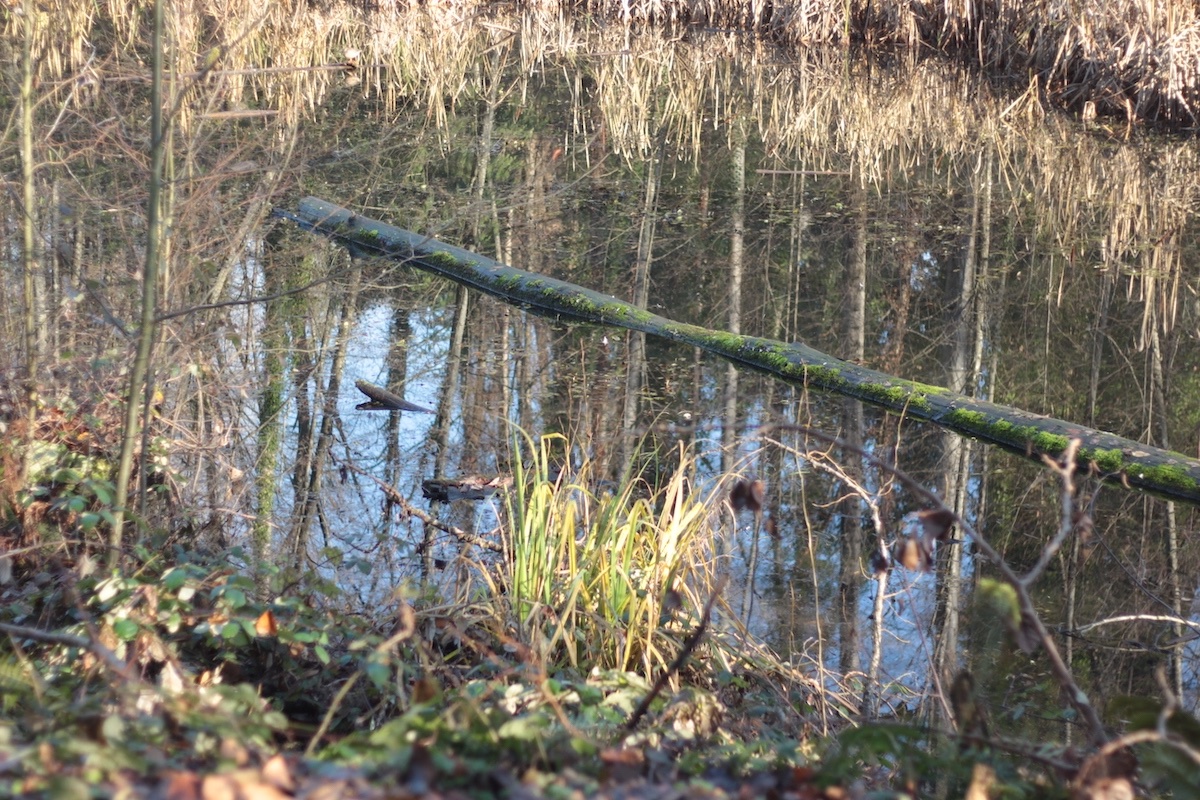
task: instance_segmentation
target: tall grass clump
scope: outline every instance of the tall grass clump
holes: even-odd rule
[[[570,463],[571,445],[565,437],[555,434],[535,440],[523,436],[530,458],[515,468],[515,485],[507,504],[508,525],[506,546],[510,608],[520,638],[540,662],[582,670],[615,669],[650,675],[668,667],[693,625],[685,623],[699,613],[715,583],[713,554],[710,545],[714,510],[701,493],[692,491],[687,458],[658,488],[629,473],[614,485],[603,485],[587,460],[574,468],[558,466]]]

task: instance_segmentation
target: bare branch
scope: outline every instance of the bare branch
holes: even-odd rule
[[[943,500],[905,472],[889,464],[874,454],[830,434],[805,426],[789,423],[770,423],[765,429],[794,431],[834,445],[861,457],[881,470],[894,476],[913,495],[928,504],[944,511],[975,544],[979,552],[994,564],[1004,581],[1012,585],[1017,596],[1022,625],[1029,627],[1036,641],[1040,642],[1050,663],[1051,672],[1071,704],[1079,714],[1088,731],[1089,739],[1097,746],[1109,741],[1109,735],[1095,707],[1073,676],[1038,613],[1024,581],[1004,560],[1000,554],[970,523],[944,504]]]

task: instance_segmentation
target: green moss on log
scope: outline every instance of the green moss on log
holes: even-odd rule
[[[919,385],[914,383],[899,383],[895,384],[872,382],[864,382],[858,386],[859,393],[865,398],[877,403],[898,409],[915,408],[927,413],[932,412],[933,408],[927,397],[925,392],[920,390]]]
[[[946,420],[957,427],[967,430],[985,429],[989,425],[986,415],[981,412],[964,409],[954,408],[946,416]]]
[[[1094,463],[1099,472],[1113,474],[1119,473],[1125,468],[1124,455],[1120,449],[1102,449],[1098,448],[1093,450],[1086,449],[1080,450],[1080,460]]]
[[[944,421],[959,429],[983,438],[1012,445],[1031,447],[1036,452],[1057,455],[1066,449],[1069,441],[1066,436],[1040,431],[1036,427],[1017,425],[1005,420],[989,421],[986,414],[972,410],[955,408],[949,411],[945,416]]]
[[[1140,466],[1127,470],[1130,475],[1153,486],[1164,487],[1171,487],[1188,492],[1196,492],[1199,483],[1184,468],[1177,465],[1162,465],[1160,466]]]

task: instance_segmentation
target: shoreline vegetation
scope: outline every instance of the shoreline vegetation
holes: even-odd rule
[[[745,2],[714,0],[698,3],[685,0],[594,0],[581,4],[597,16],[641,23],[676,23],[744,29],[795,50],[823,44],[851,45],[915,55],[946,54],[980,68],[989,76],[1022,85],[1052,103],[1088,118],[1110,115],[1187,129],[1196,125],[1200,62],[1200,10],[1195,3],[1172,0],[1110,0],[1000,2],[996,0],[837,1]]]
[[[520,13],[664,29],[686,39],[688,28],[751,34],[800,57],[813,47],[857,48],[863,56],[920,57],[937,55],[949,57],[1042,102],[1091,120],[1107,116],[1181,132],[1194,129],[1200,118],[1200,6],[1181,0],[1024,0],[1010,3],[997,0],[786,0],[525,0],[500,4],[470,0],[445,0],[427,4],[429,14],[467,18]],[[219,71],[219,60],[242,51],[260,56],[247,61],[272,72],[306,65],[287,64],[278,57],[287,51],[263,45],[283,43],[302,12],[326,16],[330,57],[323,66],[340,64],[348,47],[364,65],[389,63],[390,56],[352,40],[374,38],[380,43],[420,48],[421,44],[406,43],[389,24],[421,4],[386,0],[367,4],[334,3],[312,10],[303,3],[277,3],[266,9],[197,6],[198,19],[184,24],[179,33],[198,23],[220,33],[207,53],[199,53],[199,72]],[[57,78],[90,65],[97,55],[85,44],[104,18],[70,1],[54,3],[41,26],[40,37],[56,37],[66,30],[76,43],[39,66]],[[145,1],[111,9],[112,32],[118,40],[132,38],[149,5]],[[12,41],[23,32],[19,13],[7,11],[4,32]],[[382,35],[362,37],[364,27]],[[234,83],[247,79],[245,74],[231,76]]]
[[[1111,114],[1131,123],[1148,122],[1174,129],[1190,129],[1196,125],[1200,82],[1200,6],[1180,0],[1110,0],[1001,2],[997,0],[928,0],[871,2],[867,0],[797,0],[778,2],[727,0],[588,0],[563,6],[582,7],[598,17],[642,24],[682,24],[743,30],[770,40],[794,52],[821,45],[858,46],[868,51],[917,56],[940,54],[954,57],[991,77],[1022,87],[1048,102],[1089,119]]]

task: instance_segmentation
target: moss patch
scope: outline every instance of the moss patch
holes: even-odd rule
[[[1130,469],[1129,473],[1136,476],[1154,486],[1170,487],[1192,493],[1198,489],[1198,482],[1182,467],[1174,465],[1164,465],[1162,466],[1149,466]]]
[[[933,408],[927,399],[925,393],[921,391],[916,383],[885,384],[870,382],[865,382],[858,385],[858,392],[867,399],[889,407],[898,409],[907,407],[918,409],[924,412],[932,412]]]
[[[1119,473],[1124,467],[1124,457],[1121,449],[1082,449],[1079,454],[1081,460],[1095,463],[1098,470],[1104,473]]]
[[[1064,451],[1069,444],[1069,440],[1066,436],[1039,431],[1033,435],[1032,440],[1033,445],[1039,450],[1049,454],[1056,455]]]
[[[986,427],[987,423],[987,416],[981,412],[955,408],[947,414],[946,419],[951,424],[968,429],[974,429]]]

